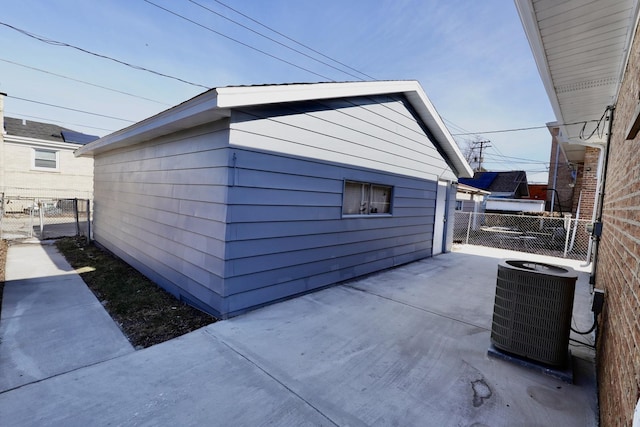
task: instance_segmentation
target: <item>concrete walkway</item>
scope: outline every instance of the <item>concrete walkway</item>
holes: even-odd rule
[[[271,306],[226,321],[222,321],[173,340],[136,352],[121,348],[123,355],[99,363],[89,362],[86,367],[0,392],[0,414],[14,426],[53,425],[172,425],[385,426],[473,426],[529,425],[596,426],[597,422],[596,387],[592,348],[573,346],[575,384],[566,384],[541,373],[487,356],[498,258],[513,257],[532,259],[537,257],[469,246],[462,252],[445,254]],[[583,272],[579,280],[574,311],[576,326],[587,330],[589,317],[588,276]],[[81,337],[86,322],[77,322],[72,330]],[[17,262],[18,253],[12,248],[10,263]],[[12,305],[5,289],[4,307]],[[55,353],[53,346],[44,359],[50,356]],[[56,254],[47,248],[53,260]]]
[[[133,352],[132,346],[87,286],[52,245],[41,245],[39,241],[32,243],[11,245],[8,250],[5,276],[6,280],[0,322],[0,392],[35,382]]]

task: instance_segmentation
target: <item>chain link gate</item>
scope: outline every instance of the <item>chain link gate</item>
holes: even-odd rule
[[[89,237],[91,232],[91,211],[90,200],[86,199],[45,198],[13,196],[8,197],[1,193],[0,238],[8,240],[17,240],[35,237],[42,240],[70,236],[82,236]]]

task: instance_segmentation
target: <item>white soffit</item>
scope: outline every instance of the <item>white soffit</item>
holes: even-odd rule
[[[567,0],[562,2],[555,0],[514,0],[537,64],[538,69],[556,116],[566,141],[570,143],[606,144],[606,122],[601,125],[602,132],[597,132],[588,140],[581,139],[579,135],[589,136],[595,128],[596,122],[588,122],[583,131],[583,122],[600,119],[608,105],[614,105],[622,79],[638,15],[638,0]]]

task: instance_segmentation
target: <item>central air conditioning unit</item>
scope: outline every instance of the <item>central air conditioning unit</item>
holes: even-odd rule
[[[577,275],[573,269],[535,262],[519,260],[502,260],[498,266],[495,301],[491,334],[491,342],[497,349],[548,365],[563,366],[567,363],[568,350],[575,286]]]

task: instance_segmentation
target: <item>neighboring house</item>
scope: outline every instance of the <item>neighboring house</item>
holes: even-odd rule
[[[487,198],[491,193],[487,191],[459,183],[457,187],[456,198],[456,212],[465,212],[464,221],[458,217],[455,219],[454,234],[459,236],[464,234],[469,229],[475,230],[482,225],[482,214],[485,210],[484,206]]]
[[[530,200],[526,171],[486,172],[476,172],[473,178],[461,178],[460,183],[488,191],[492,194],[486,198],[484,204],[485,211],[496,213],[525,212],[540,212],[544,211],[544,201]]]
[[[0,191],[5,197],[5,210],[21,211],[28,204],[33,204],[23,199],[30,198],[48,199],[67,198],[91,198],[93,187],[93,160],[89,158],[75,158],[73,151],[89,142],[96,140],[99,137],[84,134],[52,124],[4,116],[2,107],[5,94],[0,94]]]
[[[548,186],[545,184],[528,184],[528,188],[529,196],[526,198],[533,200],[546,200],[547,196],[547,190]]]
[[[460,183],[491,192],[491,196],[497,198],[509,198],[514,199],[527,198],[529,195],[527,177],[525,171],[505,171],[501,172],[476,172],[472,178],[461,178]]]
[[[456,198],[456,211],[471,212],[478,213],[483,211],[485,199],[491,194],[491,192],[467,185],[459,183],[457,187]]]
[[[599,178],[598,171],[602,169],[599,163],[602,159],[599,148],[587,145],[578,144],[569,140],[563,136],[557,122],[546,123],[552,137],[552,145],[550,153],[550,165],[547,197],[547,211],[570,213],[583,219],[595,220],[596,210],[596,200]]]
[[[603,312],[599,315],[597,349],[600,422],[603,426],[631,426],[640,395],[640,221],[640,111],[639,103],[640,83],[640,28],[638,24],[640,5],[637,0],[613,0],[590,2],[567,0],[561,3],[529,0],[517,0],[516,4],[546,90],[555,114],[557,134],[571,163],[580,164],[581,158],[567,151],[583,151],[584,171],[595,174],[597,189],[594,203],[595,221],[602,225],[600,234],[595,236],[591,283],[605,292]],[[576,325],[582,330],[590,325]],[[586,188],[576,182],[575,188]]]
[[[206,92],[168,110],[101,139],[78,150],[77,155],[95,158],[94,239],[181,299],[223,318],[258,306],[446,251],[452,246],[454,221],[446,221],[455,210],[455,186],[458,176],[471,176],[472,171],[419,84],[412,81],[301,84],[217,88]]]

